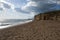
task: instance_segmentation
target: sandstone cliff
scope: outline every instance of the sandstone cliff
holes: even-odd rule
[[[60,10],[55,10],[57,11],[53,11],[42,13],[41,13],[37,15],[35,15],[35,20],[39,21],[40,20],[60,20]]]

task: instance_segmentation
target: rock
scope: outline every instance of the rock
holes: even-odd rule
[[[41,13],[37,15],[35,15],[35,20],[39,21],[40,20],[60,20],[60,10],[56,11],[51,11],[49,12]]]

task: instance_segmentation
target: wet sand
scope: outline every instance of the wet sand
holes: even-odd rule
[[[56,21],[46,20],[43,20],[39,21],[35,21],[31,22],[21,25],[16,25],[16,26],[4,29],[1,29],[0,32],[0,40],[60,40],[60,21]]]

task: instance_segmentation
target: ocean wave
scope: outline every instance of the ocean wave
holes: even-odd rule
[[[28,20],[30,21],[20,22],[12,24],[8,23],[3,23],[1,24],[0,22],[0,29],[2,29],[14,26],[24,24],[32,21],[33,20]]]

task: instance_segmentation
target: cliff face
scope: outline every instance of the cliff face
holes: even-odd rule
[[[60,10],[56,11],[53,11],[49,12],[41,13],[35,16],[35,20],[39,21],[40,20],[60,20]]]

